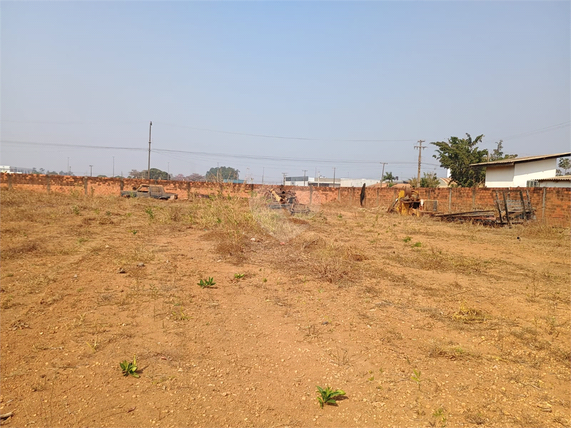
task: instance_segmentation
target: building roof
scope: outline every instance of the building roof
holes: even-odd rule
[[[564,152],[562,153],[546,155],[532,156],[516,158],[507,159],[495,161],[487,162],[472,164],[469,166],[510,166],[516,163],[537,161],[541,160],[571,156],[571,152]]]
[[[571,181],[571,175],[566,175],[562,176],[559,176],[548,178],[537,179],[536,181],[542,182],[553,181],[561,181],[559,182],[567,181]]]

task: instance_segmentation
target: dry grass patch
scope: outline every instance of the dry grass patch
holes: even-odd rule
[[[460,306],[459,310],[452,314],[452,318],[457,321],[464,323],[481,323],[485,322],[488,318],[484,312],[476,308],[470,307],[464,302]]]

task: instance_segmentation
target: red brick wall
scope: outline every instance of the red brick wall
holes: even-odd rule
[[[127,190],[149,182],[143,179],[131,179],[63,176],[30,174],[9,174],[1,173],[0,178],[0,189],[17,188],[32,190],[71,193],[77,193],[89,195],[119,195],[122,187]],[[493,191],[507,189],[473,188],[438,188],[434,189],[422,188],[418,190],[422,199],[438,201],[438,211],[443,212],[453,212],[472,211],[480,209],[495,209]],[[535,209],[537,219],[556,226],[569,227],[571,222],[571,188],[511,188],[511,199],[518,199],[520,190],[529,192],[532,205]],[[247,184],[219,184],[213,183],[152,180],[153,183],[163,185],[166,191],[177,193],[180,199],[192,198],[196,193],[205,195],[221,193],[225,195],[234,195],[246,197],[253,191],[258,191],[276,186],[267,186]],[[286,188],[295,191],[301,203],[322,204],[335,201],[347,205],[359,205],[360,188],[350,188],[306,187],[286,186]],[[366,188],[366,206],[371,207],[388,207],[397,196],[398,190],[390,188]]]

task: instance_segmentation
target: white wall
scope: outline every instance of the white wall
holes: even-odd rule
[[[540,188],[541,187],[551,187],[570,188],[571,186],[571,181],[543,181],[538,183]]]
[[[342,179],[344,178],[340,179],[340,187],[362,187],[363,183],[369,186],[380,183],[379,182],[379,180],[371,179]]]
[[[556,176],[557,158],[541,160],[515,163],[514,165],[508,166],[487,167],[486,172],[486,187],[527,187],[527,180],[535,180],[543,178],[550,178]]]
[[[527,187],[527,180],[535,180],[543,178],[550,178],[556,176],[557,162],[557,158],[553,158],[551,159],[546,159],[537,161],[529,162],[516,163],[515,168],[514,187]]]
[[[486,167],[486,178],[485,183],[486,187],[512,187],[514,180],[514,166],[503,166],[499,167]]]

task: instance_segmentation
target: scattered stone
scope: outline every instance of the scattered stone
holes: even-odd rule
[[[119,275],[120,274],[122,274],[126,273],[125,269],[122,267],[121,266],[118,270]]]
[[[141,268],[145,266],[145,264],[141,262],[142,263],[138,263],[137,266],[139,268]]]

